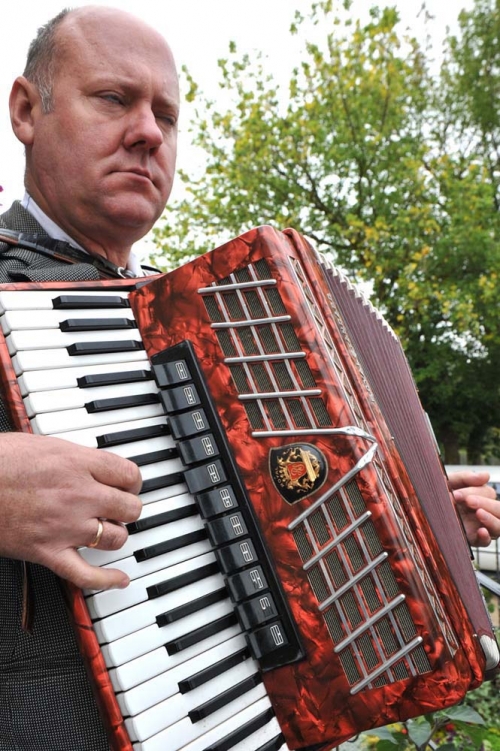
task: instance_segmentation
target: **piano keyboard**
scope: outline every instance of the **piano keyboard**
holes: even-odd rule
[[[79,552],[91,565],[119,567],[132,578],[128,589],[86,593],[86,600],[133,747],[135,751],[270,751],[287,748],[262,681],[258,661],[253,657],[227,592],[225,581],[186,480],[186,469],[167,424],[162,402],[124,291],[4,291],[0,293],[0,318],[33,432],[112,452],[135,461],[141,469],[143,510],[140,519],[129,527],[129,539],[118,552],[84,548]]]

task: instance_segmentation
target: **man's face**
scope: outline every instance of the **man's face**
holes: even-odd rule
[[[171,190],[175,168],[179,98],[177,77],[171,53],[163,39],[148,27],[138,26],[124,15],[112,16],[108,24],[101,13],[94,17],[67,19],[60,28],[62,44],[53,91],[53,107],[47,114],[36,108],[32,143],[28,150],[28,189],[46,212],[74,238],[89,237],[103,244],[114,232],[117,240],[134,242],[147,232],[162,212]]]

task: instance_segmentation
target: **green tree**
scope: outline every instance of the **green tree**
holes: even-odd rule
[[[373,298],[402,339],[425,404],[449,462],[456,462],[459,446],[466,446],[474,459],[481,451],[490,428],[500,425],[499,367],[500,363],[500,332],[497,319],[500,261],[497,172],[493,105],[490,118],[483,118],[481,103],[471,96],[477,53],[466,48],[479,29],[475,14],[498,19],[498,8],[482,0],[471,14],[461,14],[461,36],[450,40],[448,54],[438,75],[431,75],[425,49],[414,39],[401,32],[397,12],[390,8],[373,8],[366,24],[349,18],[349,1],[335,8],[331,0],[312,3],[310,16],[296,15],[291,34],[308,28],[315,41],[307,43],[303,61],[291,76],[287,98],[263,68],[262,60],[241,56],[232,45],[227,59],[220,61],[222,106],[204,100],[188,72],[189,98],[200,104],[192,124],[193,144],[205,153],[205,170],[198,176],[182,174],[187,196],[168,209],[156,238],[161,250],[157,260],[167,268],[259,223],[296,227],[358,282],[369,282]]]

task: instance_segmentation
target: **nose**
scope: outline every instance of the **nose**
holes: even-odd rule
[[[154,114],[149,106],[143,106],[130,113],[124,140],[124,144],[127,149],[141,148],[147,150],[152,150],[158,148],[163,142],[163,133],[157,122]]]

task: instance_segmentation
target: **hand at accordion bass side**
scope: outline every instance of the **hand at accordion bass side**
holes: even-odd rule
[[[497,499],[497,495],[494,488],[486,484],[490,478],[488,472],[477,472],[466,471],[449,474],[449,486],[453,493],[454,499],[463,521],[469,543],[474,546],[484,547],[500,537],[500,503]]]
[[[20,433],[5,433],[0,435],[0,476],[2,480],[2,492],[0,496],[0,512],[2,520],[2,531],[0,537],[0,555],[44,565],[58,575],[82,588],[101,589],[128,586],[128,577],[120,570],[98,568],[90,565],[77,553],[77,548],[89,545],[96,540],[101,529],[99,520],[103,520],[98,548],[112,550],[120,548],[129,536],[123,524],[137,520],[142,505],[137,495],[141,486],[141,477],[137,466],[129,461],[113,454],[79,446],[60,439]]]

